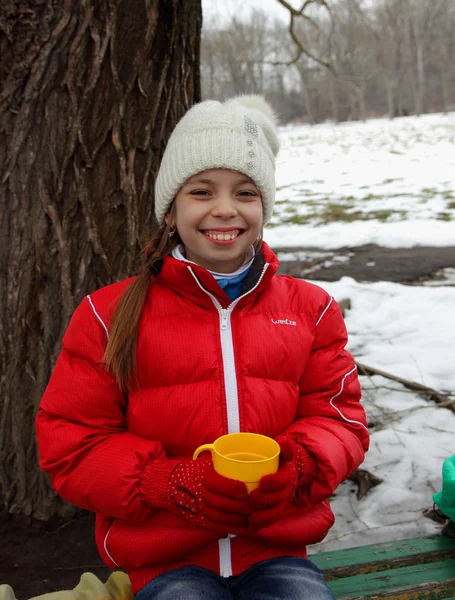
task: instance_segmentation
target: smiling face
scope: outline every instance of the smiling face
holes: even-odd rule
[[[261,233],[263,224],[263,210],[260,192],[253,181],[247,176],[239,172],[222,169],[211,169],[197,174],[187,180],[177,194],[175,200],[175,225],[185,248],[186,258],[207,269],[222,273],[232,273],[241,266],[249,248]]]

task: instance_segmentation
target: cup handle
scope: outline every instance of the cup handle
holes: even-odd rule
[[[196,459],[199,455],[202,452],[208,450],[212,451],[214,447],[214,445],[212,444],[206,444],[199,446],[195,451],[193,455],[193,460],[197,460]]]

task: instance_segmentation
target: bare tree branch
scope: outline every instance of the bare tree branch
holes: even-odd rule
[[[360,375],[378,375],[395,381],[401,384],[408,389],[412,390],[420,394],[425,395],[428,400],[433,401],[438,405],[442,405],[455,413],[455,408],[449,394],[442,393],[430,387],[393,375],[389,373],[356,361],[357,368]]]
[[[307,0],[303,3],[302,8],[298,10],[294,8],[285,0],[278,0],[292,15],[297,16],[304,16],[304,12],[309,5],[313,4],[317,4],[321,6],[325,6],[329,10],[328,6],[326,4],[325,0]]]
[[[293,65],[298,61],[302,55],[305,55],[312,60],[330,71],[334,74],[336,74],[334,67],[329,63],[314,55],[303,43],[298,37],[294,30],[296,17],[301,17],[313,24],[313,26],[319,27],[318,26],[313,19],[303,12],[311,5],[317,5],[325,7],[330,14],[330,9],[325,0],[306,0],[299,11],[294,8],[285,0],[278,0],[279,3],[288,10],[290,15],[289,32],[293,41],[296,45],[298,50],[296,55],[291,61],[276,61],[268,63],[274,66],[280,66],[278,65],[289,66]]]

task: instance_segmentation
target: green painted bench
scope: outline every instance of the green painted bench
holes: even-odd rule
[[[455,600],[455,538],[442,535],[433,535],[426,537],[416,538],[335,551],[313,554],[309,557],[324,573],[325,579],[337,600],[359,598],[398,600]]]

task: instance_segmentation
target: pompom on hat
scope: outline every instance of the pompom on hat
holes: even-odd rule
[[[191,108],[181,119],[170,136],[159,170],[155,185],[155,213],[158,223],[162,224],[172,202],[180,188],[189,178],[198,173],[209,169],[222,168],[241,172],[250,177],[255,183],[261,193],[264,211],[264,225],[268,222],[272,215],[275,198],[275,158],[279,149],[276,118],[273,110],[262,96],[236,96],[223,103],[216,101],[204,101]]]

